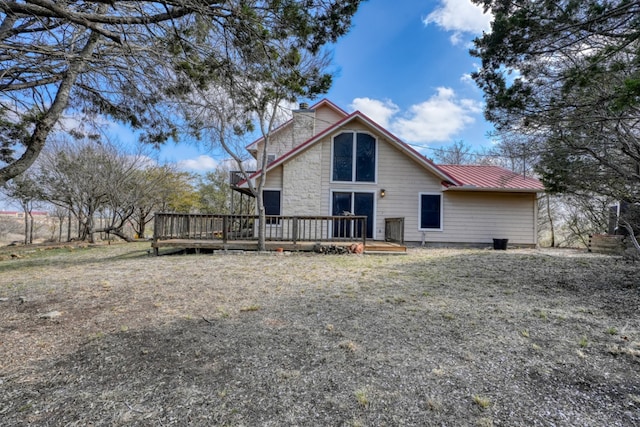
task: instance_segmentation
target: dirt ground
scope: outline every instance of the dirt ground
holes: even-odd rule
[[[578,251],[410,249],[407,256],[266,254],[148,256],[149,243],[95,247],[0,251],[0,426],[146,426],[173,425],[218,426],[632,426],[640,424],[640,265]]]

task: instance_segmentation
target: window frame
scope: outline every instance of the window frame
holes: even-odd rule
[[[342,183],[346,183],[358,185],[373,185],[377,184],[378,172],[378,166],[379,146],[378,139],[376,136],[369,132],[358,130],[346,130],[336,134],[331,137],[331,155],[330,159],[331,163],[330,178],[330,183],[334,183],[338,184]],[[373,158],[374,163],[373,168],[374,179],[371,181],[357,181],[356,178],[358,169],[357,164],[357,147],[358,143],[357,138],[359,134],[368,135],[373,139],[374,147],[375,152]],[[334,179],[335,165],[335,139],[342,134],[350,134],[352,144],[351,151],[351,180],[338,180]]]
[[[262,198],[265,209],[265,215],[273,215],[271,214],[267,214],[266,210],[267,208],[265,202],[265,192],[269,192],[273,193],[278,192],[279,194],[279,212],[276,216],[282,216],[282,189],[276,189],[264,188]],[[271,226],[279,226],[281,223],[280,219],[272,220],[274,219],[267,219],[264,225]]]
[[[442,192],[420,192],[418,196],[418,231],[443,231],[444,227],[444,198]],[[438,196],[440,200],[439,209],[439,228],[423,228],[422,223],[423,196]]]
[[[375,240],[377,237],[376,221],[378,216],[377,209],[377,205],[378,201],[376,195],[379,191],[373,190],[354,188],[348,188],[344,189],[336,188],[331,188],[329,192],[329,209],[328,214],[331,216],[337,216],[333,214],[334,202],[334,193],[349,193],[351,202],[350,212],[355,211],[355,197],[356,193],[365,194],[371,194],[373,203],[372,208],[372,216],[371,221],[367,221],[367,225],[371,224],[372,237],[367,237],[367,239]]]

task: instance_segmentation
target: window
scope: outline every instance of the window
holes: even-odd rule
[[[272,215],[281,215],[281,199],[280,194],[282,193],[278,190],[263,190],[263,202],[265,209],[265,213],[267,216]],[[266,220],[266,224],[278,224],[279,220],[274,218]]]
[[[267,166],[274,162],[276,158],[276,155],[274,154],[268,154],[267,157]]]
[[[367,216],[366,228],[367,238],[373,238],[373,234],[375,222],[375,218],[374,199],[375,193],[371,192],[332,192],[332,214],[335,216],[341,216],[345,215],[345,219],[350,217],[344,213],[352,214],[358,216]],[[358,228],[352,228],[355,223],[349,219],[334,221],[333,234],[336,237],[362,237],[361,223],[358,223]]]
[[[420,196],[419,217],[420,221],[420,230],[442,230],[442,194],[437,194],[421,193]]]
[[[376,141],[374,137],[368,134],[364,133],[345,132],[335,137],[333,143],[333,170],[332,177],[333,181],[356,182],[375,182],[376,178]]]

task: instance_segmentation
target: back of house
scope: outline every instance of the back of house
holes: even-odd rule
[[[265,143],[261,138],[246,148],[258,159],[258,170],[251,179],[258,179],[262,168],[266,169],[264,192],[265,207],[268,215],[304,216],[337,215],[362,215],[367,217],[367,238],[375,240],[394,240],[436,245],[490,245],[494,239],[508,239],[511,245],[537,246],[537,194],[544,190],[542,184],[535,178],[520,175],[496,166],[454,165],[437,165],[359,111],[349,114],[326,99],[310,107],[303,105],[293,112],[293,118],[275,130],[267,148],[267,165],[260,164]],[[276,222],[269,227],[281,226]]]

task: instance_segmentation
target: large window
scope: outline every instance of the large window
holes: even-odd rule
[[[272,215],[281,215],[281,192],[278,190],[263,190],[263,202],[265,209],[265,213],[267,216]],[[273,218],[271,219],[267,219],[266,224],[278,224],[280,220]]]
[[[344,220],[338,220],[334,221],[333,234],[336,237],[362,237],[362,227],[360,223],[354,228],[355,222],[349,219],[348,213],[358,216],[367,216],[366,228],[367,238],[373,238],[373,233],[375,220],[374,215],[375,211],[374,206],[374,197],[375,193],[369,192],[332,192],[332,214],[335,216],[343,216],[347,213]]]
[[[442,194],[422,193],[420,195],[419,217],[421,230],[442,230]]]
[[[368,134],[364,133],[345,132],[335,137],[333,143],[333,172],[332,177],[333,181],[354,182],[375,182],[376,178],[375,174],[376,166],[376,141],[374,137]]]

